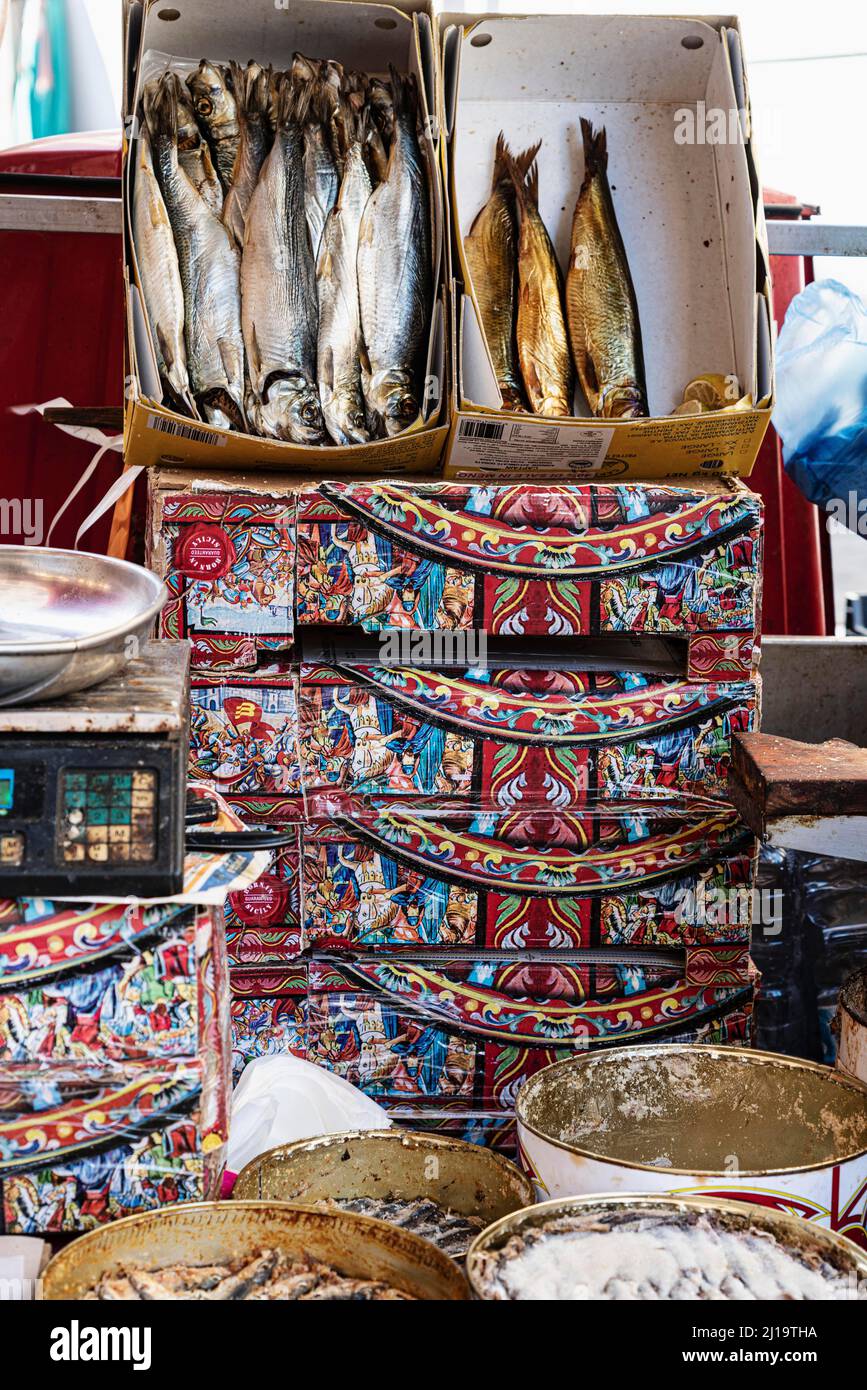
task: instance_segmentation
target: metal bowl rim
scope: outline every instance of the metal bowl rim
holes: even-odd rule
[[[74,638],[28,643],[0,639],[0,655],[7,656],[18,654],[29,656],[34,655],[71,654],[100,646],[113,639],[125,635],[141,624],[151,622],[162,607],[167,597],[167,590],[164,582],[152,570],[129,561],[92,552],[83,552],[49,546],[48,554],[73,556],[79,559],[89,555],[110,567],[147,576],[147,582],[157,586],[155,596],[135,618],[81,638]],[[2,546],[2,551],[11,551],[32,554],[36,546]]]
[[[518,1165],[504,1155],[488,1148],[442,1135],[402,1129],[395,1126],[388,1126],[381,1129],[344,1131],[297,1140],[271,1148],[247,1162],[237,1175],[235,1186],[239,1184],[246,1174],[251,1174],[268,1159],[277,1154],[290,1156],[299,1152],[309,1152],[351,1141],[383,1139],[390,1143],[400,1142],[402,1147],[412,1148],[428,1146],[432,1148],[468,1150],[485,1155],[481,1162],[492,1162],[506,1177],[519,1179],[526,1192],[534,1193],[532,1180]],[[281,1199],[295,1205],[305,1205],[294,1199]],[[264,1199],[238,1198],[239,1202]]]
[[[576,1156],[612,1166],[650,1173],[702,1178],[725,1178],[733,1175],[722,1169],[664,1167],[613,1157],[565,1142],[541,1131],[527,1120],[522,1102],[528,1089],[547,1074],[560,1068],[573,1067],[595,1061],[604,1056],[643,1059],[684,1054],[722,1055],[726,1057],[752,1059],[769,1064],[783,1064],[790,1069],[807,1070],[822,1074],[827,1080],[862,1093],[867,1103],[867,1084],[857,1078],[825,1065],[779,1053],[735,1046],[684,1043],[680,1044],[647,1044],[630,1047],[611,1047],[580,1057],[567,1058],[550,1064],[532,1075],[518,1090],[515,1108],[519,1145],[522,1128],[548,1144]],[[820,1171],[867,1155],[867,1142],[863,1147],[852,1153],[835,1157],[829,1161],[804,1165],[758,1169],[739,1169],[736,1175],[739,1179]]]
[[[481,1301],[486,1301],[478,1284],[476,1265],[480,1255],[487,1252],[507,1227],[518,1232],[532,1212],[535,1225],[545,1220],[545,1215],[601,1207],[607,1210],[620,1207],[661,1207],[673,1209],[704,1210],[747,1217],[757,1225],[767,1222],[770,1226],[814,1237],[819,1244],[825,1244],[847,1256],[858,1273],[867,1277],[867,1254],[846,1237],[792,1214],[746,1201],[697,1195],[644,1192],[629,1193],[598,1193],[556,1198],[524,1208],[499,1219],[477,1235],[472,1242],[466,1255],[465,1272],[473,1294]]]
[[[440,1267],[435,1271],[456,1288],[466,1283],[459,1266],[430,1241],[412,1232],[405,1231],[385,1221],[357,1213],[324,1210],[308,1205],[279,1200],[253,1199],[234,1202],[222,1200],[174,1203],[167,1206],[117,1219],[82,1234],[54,1254],[40,1276],[46,1284],[52,1271],[62,1270],[70,1251],[79,1250],[84,1243],[95,1243],[97,1239],[134,1226],[149,1226],[169,1216],[213,1212],[217,1207],[241,1212],[288,1213],[296,1212],[321,1218],[325,1224],[333,1224],[342,1219],[360,1224],[372,1236],[388,1234],[388,1241],[406,1242],[411,1251],[414,1246],[420,1245],[428,1255],[433,1252],[434,1264]]]

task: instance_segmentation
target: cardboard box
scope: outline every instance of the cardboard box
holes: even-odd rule
[[[296,683],[291,670],[278,666],[254,672],[231,675],[195,676],[191,682],[190,777],[213,786],[220,793],[276,796],[286,805],[284,820],[292,820],[301,791],[297,734]]]
[[[772,320],[767,250],[740,32],[734,19],[567,14],[520,16],[440,13],[443,109],[447,146],[454,354],[452,424],[446,458],[446,476],[663,478],[751,473],[773,404]],[[580,116],[606,128],[612,198],[635,289],[643,342],[650,420],[595,419],[577,390],[574,417],[564,421],[502,411],[462,242],[489,196],[495,143],[501,129],[515,152],[543,140],[538,157],[540,210],[564,272],[569,263],[572,218],[584,167]],[[691,416],[671,416],[688,382],[704,372],[731,377],[754,404]]]
[[[300,844],[276,851],[271,869],[248,888],[229,895],[225,908],[227,952],[230,964],[251,966],[282,963],[298,954],[302,947],[300,892]]]
[[[303,960],[279,966],[253,967],[233,967],[230,974],[233,1066],[233,1073],[236,1084],[245,1066],[257,1057],[291,1054],[303,1057],[307,1056],[307,964]]]
[[[178,10],[150,4],[143,15],[128,13],[125,44],[123,200],[126,209],[125,260],[127,379],[124,442],[125,457],[129,464],[187,463],[206,468],[314,469],[330,474],[363,470],[395,474],[428,470],[438,466],[447,436],[445,292],[443,246],[444,211],[440,169],[436,58],[431,21],[420,0],[409,0],[401,7],[342,0],[250,0],[240,7],[231,0],[189,0]],[[431,173],[434,269],[430,332],[425,357],[424,405],[419,420],[400,436],[353,447],[311,447],[245,435],[187,419],[161,404],[162,396],[129,225],[136,160],[141,85],[165,68],[168,53],[188,70],[196,67],[203,54],[216,61],[255,59],[278,69],[287,68],[296,50],[387,77],[389,64],[418,78],[427,166]]]
[[[689,644],[684,673],[696,680],[748,677],[759,653],[762,500],[735,479],[701,480],[685,486],[631,483],[469,485],[452,482],[324,482],[299,494],[297,529],[296,626],[361,627],[368,631],[483,631],[516,639],[628,634],[683,639]]]
[[[662,966],[576,967],[554,959],[543,964],[521,958],[464,957],[433,963],[421,956],[397,962],[373,955],[337,962],[314,956],[309,965],[308,1059],[328,1068],[389,1109],[428,1110],[443,1120],[455,1120],[457,1111],[512,1111],[518,1086],[530,1075],[553,1062],[593,1047],[619,1042],[749,1042],[755,988],[753,979],[739,986],[687,986]]]
[[[425,805],[324,800],[313,806],[302,849],[302,900],[306,944],[318,950],[446,948],[543,951],[652,948],[688,952],[681,973],[694,980],[719,963],[728,972],[744,967],[752,917],[756,842],[729,807],[706,808],[703,812],[656,806],[599,807],[591,811],[561,811],[556,807],[492,811]]]
[[[5,1231],[16,1234],[84,1232],[109,1221],[178,1202],[212,1199],[218,1196],[228,1129],[209,1130],[203,1116],[204,1073],[211,1064],[206,1057],[202,1062],[190,1058],[168,1064],[130,1063],[116,1067],[73,1065],[47,1070],[44,1065],[0,1066],[0,1210]]]
[[[170,595],[159,618],[159,637],[190,639],[193,669],[236,670],[256,667],[258,660],[289,652],[294,638],[295,507],[293,491],[274,476],[245,475],[237,490],[222,483],[219,473],[153,467],[148,474],[148,513],[145,563],[163,579]]]
[[[600,801],[726,799],[732,736],[758,726],[759,680],[695,683],[628,670],[581,668],[574,662],[521,665],[521,649],[510,643],[511,660],[489,656],[484,667],[400,667],[352,660],[326,665],[303,662],[300,667],[299,736],[302,784],[308,798],[330,790],[403,799],[471,797],[483,805],[505,809],[585,806]]]

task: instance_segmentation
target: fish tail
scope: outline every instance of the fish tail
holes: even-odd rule
[[[521,176],[526,178],[534,163],[541,148],[542,142],[540,138],[534,145],[514,157],[514,163]]]
[[[505,167],[512,184],[519,213],[523,216],[528,207],[538,207],[538,166],[536,158],[541,142],[520,156],[521,163],[507,151],[504,155]]]
[[[277,126],[282,129],[291,124],[303,125],[309,118],[312,109],[313,93],[310,87],[296,84],[288,72],[276,78],[276,106],[275,117]]]
[[[607,137],[605,127],[601,127],[598,131],[594,131],[591,121],[586,118],[581,117],[581,128],[584,151],[584,176],[582,186],[582,191],[591,181],[596,174],[607,175]]]
[[[389,71],[392,90],[395,118],[403,114],[411,123],[415,121],[418,109],[418,89],[415,74],[402,74],[390,63]]]
[[[272,75],[272,68],[242,67],[233,59],[229,64],[232,89],[236,97],[237,109],[242,118],[267,116],[269,112]]]
[[[499,184],[510,180],[509,163],[513,158],[510,148],[506,141],[504,132],[500,131],[497,138],[492,178],[492,192],[497,188]]]
[[[176,144],[178,123],[178,106],[180,82],[176,73],[167,70],[158,81],[146,85],[143,92],[144,113],[150,135],[153,139],[162,138]]]

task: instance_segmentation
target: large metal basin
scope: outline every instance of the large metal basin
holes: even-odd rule
[[[469,1296],[466,1281],[458,1266],[429,1242],[378,1220],[343,1212],[319,1211],[279,1202],[224,1202],[184,1203],[113,1222],[74,1241],[52,1259],[43,1275],[43,1295],[46,1300],[80,1300],[103,1276],[124,1266],[154,1271],[173,1264],[202,1265],[252,1257],[264,1248],[274,1248],[323,1261],[346,1276],[381,1280],[421,1300],[463,1300]]]
[[[117,671],[137,653],[167,595],[161,579],[142,567],[96,554],[23,546],[0,546],[0,707],[53,699],[98,684]]]

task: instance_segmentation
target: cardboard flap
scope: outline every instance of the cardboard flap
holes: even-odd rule
[[[534,822],[541,832],[547,811],[516,816],[514,822],[501,813],[480,813],[466,830],[445,819],[441,825],[400,807],[366,818],[341,813],[335,820],[354,836],[375,846],[379,851],[430,876],[496,892],[530,895],[569,896],[662,881],[709,862],[732,849],[746,835],[734,812],[727,809],[678,823],[671,830],[647,834],[646,818],[639,817],[642,838],[629,839],[629,827],[622,819],[611,823],[604,837],[590,844],[581,816],[565,814],[558,821],[560,831],[573,837],[576,845],[535,849],[519,843],[526,835],[526,822]],[[514,828],[516,844],[505,837]]]
[[[651,734],[657,735],[732,707],[739,699],[739,690],[710,683],[701,685],[675,681],[622,689],[613,679],[614,693],[604,694],[594,690],[564,690],[562,680],[549,683],[549,671],[527,681],[527,689],[437,671],[355,664],[335,669],[339,677],[374,690],[378,699],[407,708],[423,718],[474,736],[527,745],[587,746],[601,740],[634,739]]]
[[[342,509],[366,522],[373,531],[425,557],[493,573],[563,581],[571,577],[614,576],[619,572],[675,561],[703,544],[713,544],[752,524],[756,507],[749,492],[706,494],[656,489],[657,510],[629,522],[617,517],[614,505],[605,525],[589,517],[579,487],[526,487],[524,519],[518,524],[496,518],[492,510],[476,513],[466,508],[467,490],[457,485],[435,485],[409,492],[398,483],[322,483],[322,493],[338,502]],[[490,489],[493,495],[508,489]]]
[[[585,1049],[589,1044],[610,1042],[613,1034],[639,1029],[642,1034],[680,1030],[688,1020],[694,1022],[721,1005],[721,991],[676,979],[631,993],[578,1004],[556,998],[543,1002],[513,996],[505,992],[462,980],[427,965],[391,959],[381,961],[352,959],[341,965],[346,976],[390,999],[397,1007],[438,1021],[453,1031],[519,1045]]]

